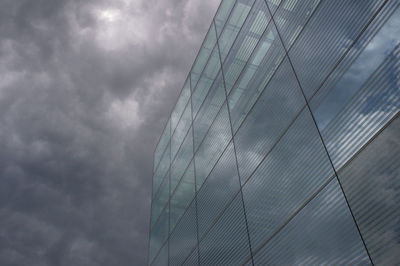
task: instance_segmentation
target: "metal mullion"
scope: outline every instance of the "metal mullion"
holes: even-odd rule
[[[170,169],[171,165],[171,161],[170,163],[170,165],[167,169],[167,171],[163,176],[159,186],[156,189],[156,191],[154,195],[154,199],[156,196],[157,194],[158,196],[159,191],[163,181],[164,181],[166,175]],[[166,153],[167,149],[165,149],[163,155]],[[154,176],[155,172],[153,175],[153,182],[154,180]],[[168,142],[167,146],[167,148],[169,143],[170,145],[170,142]],[[170,156],[170,162],[171,160],[171,154]],[[157,169],[155,170],[158,170],[158,166]],[[153,195],[152,198],[153,200]],[[170,147],[171,149],[171,146]]]
[[[320,140],[325,151],[331,166],[333,170],[340,187],[341,190],[344,196],[347,206],[352,216],[354,223],[356,226],[359,234],[369,258],[370,262],[374,265],[374,264],[368,250],[365,242],[351,208],[350,207],[346,194],[344,192],[342,184],[337,175],[337,172],[335,168],[332,160],[323,138],[319,129],[315,118],[308,101],[298,77],[291,60],[289,56],[288,55],[288,51],[285,46],[282,39],[279,29],[277,27],[277,32],[279,37],[281,41],[287,57],[298,84],[301,92],[306,103],[307,109],[309,110],[311,117],[319,136]],[[375,17],[381,9],[387,2],[388,1],[386,1],[375,14],[373,17]],[[272,19],[276,28],[276,24],[273,17]],[[309,17],[311,18],[315,13],[314,13]],[[271,14],[271,12],[268,6],[269,13],[270,12]]]
[[[229,93],[228,92],[227,99],[233,93],[234,89],[239,81],[243,76],[245,72],[245,70],[247,70],[249,65],[253,65],[250,62],[255,52],[259,47],[259,45],[265,34],[271,22],[271,18],[272,20],[271,16],[270,19],[259,39],[255,47],[251,53],[248,60],[247,60],[245,65],[239,74],[237,78],[232,86],[232,88]],[[225,58],[228,58],[230,54],[228,53],[227,57]],[[258,65],[256,68],[258,69]],[[264,89],[266,87],[265,85]],[[225,62],[224,63],[225,65]],[[278,66],[279,68],[279,65]]]
[[[195,86],[193,86],[193,92],[195,91],[200,80],[204,72],[204,70],[208,63],[211,57],[212,53],[218,42],[219,38],[217,31],[216,32],[215,18],[218,13],[218,9],[212,20],[209,30],[211,29],[213,24],[214,24],[214,29],[216,33],[216,42],[211,50],[211,52],[201,72],[200,74],[199,72],[199,78],[196,83],[197,84],[191,84]],[[235,0],[235,2],[222,28],[221,29],[221,36],[224,31],[225,28],[228,23],[229,19],[231,18],[232,12],[235,8],[237,5],[238,0]],[[198,53],[194,62],[196,62],[197,58],[198,57],[201,50],[201,47],[200,49]],[[189,72],[189,76],[192,71],[194,66],[194,64],[193,64]],[[221,7],[222,3],[225,0],[222,0],[220,4]],[[200,46],[202,47],[204,43]]]
[[[242,31],[243,28],[247,21],[254,6],[257,1],[258,0],[254,0],[254,1],[243,23],[240,27],[234,26],[232,27],[235,27],[239,29],[238,33],[235,38],[233,42],[232,41],[232,46],[229,50],[223,62],[222,63],[221,56],[219,62],[220,60],[221,69],[222,69],[225,62],[229,56],[232,50],[233,45],[235,44],[238,38],[238,37]],[[219,37],[216,28],[215,22],[215,18],[214,16],[212,24],[214,24],[217,40],[215,45],[212,50],[214,50],[217,46],[221,37],[223,32],[224,32],[226,25],[227,25],[232,13],[232,11],[231,11],[228,17],[226,22],[221,30],[221,34]],[[199,79],[196,84],[194,89],[193,92],[197,89],[198,82],[200,81],[200,78]],[[237,1],[236,1],[232,9],[233,11],[237,4]],[[200,77],[203,75],[204,71],[205,67],[204,66],[202,73],[201,72]],[[211,56],[211,53],[209,59],[208,57],[207,64],[208,62],[208,61]]]
[[[268,154],[262,159],[256,167],[255,169],[246,180],[241,187],[244,187],[249,180],[268,155],[286,133],[296,119],[301,113],[306,106],[305,104],[303,107],[296,116],[280,137],[275,143]],[[208,228],[203,234],[200,238],[200,243],[215,224],[223,213],[228,208],[230,204],[234,199],[240,191],[240,187],[235,193],[234,195],[221,211]],[[201,186],[197,192],[196,190],[196,196],[201,190],[204,185],[212,172],[227,149],[231,143],[233,138],[232,138],[226,146],[222,153],[217,160],[213,167],[210,171],[205,179],[205,180]]]
[[[174,158],[172,158],[171,159],[172,155],[170,150],[170,162],[171,160],[170,167],[166,170],[169,171],[170,171],[171,165],[172,167],[172,162],[175,160],[176,156],[180,150],[182,145],[186,138],[190,129],[191,126],[192,128],[193,123],[191,123],[189,128],[184,137],[175,155],[174,154]],[[170,143],[170,149],[172,149],[172,134],[169,142],[168,141],[167,148]],[[165,154],[167,149],[165,149],[163,154],[164,156],[164,152]],[[158,165],[156,170],[158,170],[159,165]],[[184,111],[185,110],[187,106],[186,104]],[[179,124],[180,120],[179,120],[177,125]],[[188,103],[189,103],[188,101],[187,105]],[[172,130],[171,128],[170,130]],[[160,161],[161,163],[161,160]],[[158,191],[157,192],[158,194]]]
[[[149,262],[147,265],[151,265],[158,257],[160,255],[161,251],[165,246],[166,245],[168,244],[167,241],[164,241],[162,244],[160,249],[158,250],[153,259],[150,264]]]
[[[240,28],[235,26],[235,27],[239,29],[238,33],[233,42],[231,47],[228,52],[223,62],[221,57],[220,55],[221,68],[226,64],[232,63],[235,57],[231,56],[230,55],[237,50],[238,52],[240,47],[237,49],[233,49],[233,48],[238,40],[240,34],[245,32],[245,36],[251,36],[255,38],[258,38],[257,34],[253,33],[249,31],[257,16],[256,12],[253,15],[251,14],[253,10],[255,5],[259,0],[254,0],[254,3],[253,3],[249,12],[245,20]],[[257,46],[258,43],[261,38],[259,38],[255,47],[249,57],[250,57],[254,50]],[[246,24],[247,28],[243,28]],[[269,22],[268,22],[266,27],[268,27]],[[253,22],[250,22],[252,18]],[[247,26],[246,23],[250,23]],[[229,62],[230,59],[232,62]],[[218,50],[220,51],[219,47]],[[250,19],[248,18],[251,17]],[[263,35],[262,33],[261,36]],[[240,60],[243,61],[245,60]]]
[[[189,72],[188,76],[190,80],[190,75],[193,69],[194,65],[194,64],[198,58],[199,55],[202,47],[203,47],[204,43],[209,32],[212,27],[212,25],[211,24],[201,44],[197,54],[189,71]],[[212,23],[214,23],[214,20],[220,9],[224,0],[221,0],[216,12],[214,16],[213,15]],[[232,12],[231,11],[222,29],[223,30],[225,26],[228,23],[226,23],[229,19]],[[234,9],[237,3],[237,0],[235,0],[235,2],[232,8],[232,10]],[[200,77],[203,71],[199,74],[199,78]],[[211,50],[212,52],[213,48],[214,50],[215,44]],[[191,88],[193,88],[192,85],[194,84],[191,84]],[[197,84],[199,82],[196,82],[196,86]],[[207,61],[208,63],[208,60]],[[204,67],[203,68],[204,70]],[[190,81],[191,83],[191,80]],[[193,90],[194,92],[194,89]]]
[[[230,205],[231,203],[235,198],[241,190],[242,187],[244,187],[249,180],[253,175],[258,168],[260,166],[267,156],[272,150],[274,148],[271,148],[270,152],[263,158],[256,167],[255,169],[241,186],[241,188],[238,189],[233,196],[224,207],[211,224],[203,234],[200,238],[200,242],[201,242],[212,228],[218,221],[219,219],[225,211]],[[205,180],[202,185],[196,193],[196,195],[199,193],[206,182],[211,173],[218,163],[220,159],[223,155],[224,153],[231,143],[233,138],[232,138],[226,146],[224,150],[213,167],[210,172],[205,179]],[[296,117],[290,124],[284,132],[276,142],[273,147],[275,147],[280,140],[286,133],[296,119],[301,113],[306,106],[304,105],[302,109],[301,109]]]
[[[171,169],[170,171],[172,164],[172,123],[172,114],[171,117],[170,136],[171,136],[169,148],[170,156],[170,166],[168,171],[166,172],[169,173],[169,188],[168,203],[167,201],[168,207],[168,234],[167,238],[168,252],[168,258],[167,265],[169,266],[170,256],[170,247],[169,243],[170,227],[170,222],[171,210],[170,205],[171,187]],[[182,87],[182,89],[181,92],[183,89]],[[183,111],[184,113],[184,110]],[[178,123],[177,124],[178,126]]]
[[[172,162],[171,164],[167,171],[165,177],[164,175],[163,181],[167,176],[168,173],[169,175],[169,193],[170,191],[168,201],[171,199],[175,192],[177,188],[181,181],[181,180],[186,173],[187,169],[189,168],[190,164],[194,158],[194,154],[193,156],[189,163],[186,167],[183,173],[179,178],[177,185],[172,192],[172,195],[171,192],[171,172]],[[165,208],[165,206],[164,206],[161,212],[161,213],[157,218],[156,222],[155,222],[156,224],[161,216],[162,212]],[[157,194],[161,192],[160,191],[162,183],[161,183],[156,195],[159,195]],[[187,134],[184,139],[185,140],[187,136]],[[178,152],[180,150],[179,148]],[[176,158],[175,156],[174,160]]]
[[[243,195],[241,183],[240,172],[239,172],[237,156],[233,128],[231,120],[230,109],[229,105],[228,96],[226,89],[225,75],[224,74],[223,68],[221,65],[221,71],[223,79],[225,95],[227,104],[228,116],[230,127],[232,140],[232,144],[233,146],[237,172],[239,181],[239,190],[240,190],[243,213],[245,221],[246,229],[248,240],[249,249],[252,260],[252,264],[254,265],[252,248],[251,243],[248,225],[246,210]],[[222,62],[221,55],[220,46],[219,48],[219,44],[217,41],[218,48],[218,52],[220,60],[220,62]],[[254,6],[257,1],[254,1],[254,2],[249,12],[249,13],[250,14],[253,9]],[[246,21],[242,24],[245,25]],[[239,32],[237,36],[239,36],[240,32]],[[246,17],[247,21],[247,19],[249,15]],[[214,24],[215,26],[215,21]]]
[[[252,9],[253,8],[251,8],[248,15],[247,15],[245,20],[240,29],[238,35],[237,35],[233,44],[235,43],[236,39],[240,34],[241,30],[247,19]],[[196,90],[198,82],[197,82],[195,87],[191,92],[190,98],[192,98],[193,92]],[[207,93],[207,94],[199,108],[199,111],[201,108],[206,98],[210,91],[209,89]],[[173,133],[172,132],[170,142],[172,146],[172,134],[176,133],[175,132],[176,128],[175,128]],[[215,45],[213,49],[217,46],[219,38],[218,37]],[[197,117],[198,112],[197,112],[195,117],[193,121],[192,119],[192,126],[194,121]],[[215,31],[216,31],[214,19],[213,18],[212,24],[214,24]],[[225,22],[224,26],[221,31],[221,36],[225,26],[227,23],[226,24]],[[220,60],[221,67],[220,71],[222,71],[222,67],[223,65]],[[210,88],[213,86],[216,79],[215,78]],[[236,5],[237,1],[236,0],[235,4],[232,9],[233,10]],[[231,12],[227,20],[228,23],[230,16],[232,12]],[[219,108],[221,109],[226,100],[225,100],[221,107]],[[256,1],[255,0],[252,6],[253,7]],[[200,78],[203,74],[203,71],[200,75]],[[180,121],[180,118],[177,124],[178,125]],[[219,110],[217,114],[218,115],[220,111],[221,110]],[[229,53],[229,51],[227,56],[228,58]],[[206,136],[208,131],[207,131],[205,135]],[[187,105],[186,105],[184,110],[185,110]],[[211,53],[210,56],[211,58]],[[182,112],[182,114],[181,117],[183,114]],[[212,123],[210,126],[211,127]],[[199,146],[201,145],[200,143]],[[177,153],[179,150],[178,148],[178,150]]]
[[[200,51],[203,46],[207,36],[209,32],[212,27],[212,25],[211,24],[204,38],[196,55],[194,62],[196,62],[197,58],[199,55]],[[212,24],[214,21],[214,19],[221,7],[224,0],[221,0],[216,12],[212,20]],[[187,76],[185,82],[186,84],[186,80],[191,78],[190,74],[193,68],[194,64],[195,63],[193,63]],[[174,106],[176,106],[176,105],[183,90],[184,86],[185,85],[183,85],[178,97],[176,101]],[[161,135],[158,140],[156,145],[155,148],[156,149],[161,139],[162,135]],[[236,5],[237,1],[235,0],[235,3],[231,10],[233,10]],[[226,22],[228,21],[232,12],[230,12],[230,14],[228,17]],[[173,108],[170,113],[170,119],[173,111]],[[163,133],[166,126],[166,124],[163,128]],[[227,23],[225,23],[222,29],[223,30],[226,24]],[[154,155],[155,151],[155,149],[153,153]],[[168,123],[168,119],[167,122],[165,123]]]
[[[254,254],[256,254],[270,241],[287,225],[311,202],[331,181],[335,179],[335,174],[330,177],[329,177],[327,181],[318,188],[301,206],[280,226],[272,233],[262,242],[258,245],[254,252]],[[246,263],[251,259],[248,257],[240,264],[243,265]]]
[[[195,209],[196,229],[197,245],[195,246],[199,246],[199,239],[198,220],[198,214],[197,195],[196,193],[197,189],[197,175],[196,171],[195,154],[195,145],[194,126],[193,107],[192,94],[190,98],[191,103],[191,107],[192,127],[192,135],[193,155],[192,159],[194,167],[194,189]],[[198,261],[198,265],[200,265],[200,252],[199,248],[197,253]],[[190,256],[193,251],[189,253],[188,257]],[[213,19],[214,29],[215,27],[215,23]],[[191,85],[191,80],[190,82],[190,87]],[[213,84],[216,81],[214,80]],[[207,93],[206,98],[208,94],[209,93]]]
[[[226,98],[224,102],[221,106],[216,116],[207,130],[203,138],[199,144],[197,149],[198,150],[194,151],[194,157],[200,148],[204,141],[210,129],[216,120],[217,117],[221,111],[225,103],[227,103],[227,99]],[[237,133],[248,116],[258,101],[262,94],[261,92],[260,94],[257,98],[247,114],[246,115],[233,136],[234,137]],[[277,69],[279,69],[280,66],[284,60],[281,60],[280,64],[277,67],[277,68],[271,77],[271,79],[270,80],[265,86],[263,90],[269,85],[269,82],[271,81],[275,74]],[[225,148],[228,147],[229,143]],[[228,142],[230,143],[232,139]]]
[[[188,100],[188,101],[185,106],[181,115],[180,116],[176,126],[174,130],[172,132],[172,127],[171,129],[172,133],[171,134],[171,144],[172,142],[173,136],[175,133],[176,129],[177,129],[182,117],[183,117],[184,114],[187,107],[190,102],[191,94],[190,97]],[[179,147],[177,151],[178,153],[179,149]],[[185,136],[186,138],[186,135]]]
[[[168,142],[167,143],[167,144],[161,155],[160,160],[156,167],[156,168],[153,173],[153,178],[154,176],[154,175],[157,171],[161,162],[161,161],[163,157],[166,152],[168,145],[171,145],[172,143],[172,136],[171,136]]]

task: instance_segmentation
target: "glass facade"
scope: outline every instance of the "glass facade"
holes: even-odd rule
[[[400,264],[400,0],[349,0],[331,1],[309,0],[222,0],[155,150],[148,261],[150,265],[291,265],[303,264],[390,265]]]

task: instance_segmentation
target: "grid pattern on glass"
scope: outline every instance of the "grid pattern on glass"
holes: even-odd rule
[[[231,203],[228,208],[224,210],[218,221],[216,223],[200,242],[199,249],[200,247],[200,265],[234,265],[250,255],[250,251],[246,229],[243,209],[239,193]]]
[[[241,28],[245,22],[252,7],[255,1],[256,0],[238,0],[226,25],[218,41],[220,54],[221,54],[221,59],[223,63],[236,38]]]
[[[196,226],[195,201],[193,201],[189,207],[172,232],[169,241],[170,248],[169,261],[169,265],[181,265],[187,256],[189,256],[192,250],[197,244]]]
[[[319,265],[323,264],[340,265],[351,265],[355,264],[370,265],[367,253],[366,253],[342,193],[336,179],[334,179],[314,198],[277,234],[268,241],[254,256],[254,261],[255,265]]]
[[[320,187],[325,183],[328,178],[334,174],[325,151],[323,148],[315,126],[312,121],[311,116],[306,108],[303,111],[286,133],[268,154],[248,181],[243,188],[243,193],[248,221],[251,241],[252,246],[256,247],[275,230],[280,226]]]
[[[397,228],[399,218],[397,192],[389,189],[398,186],[399,167],[396,135],[400,105],[399,56],[400,2],[395,0],[363,1],[342,0],[334,3],[329,1],[267,0],[223,0],[212,23],[154,153],[154,168],[149,255],[149,263],[155,265],[161,263],[166,251],[170,264],[235,264],[243,262],[259,264],[279,262],[310,253],[305,261],[319,263],[396,264],[399,260]],[[346,216],[346,222],[344,226],[333,225],[329,227],[327,238],[335,239],[319,245],[318,254],[342,250],[338,243],[347,241],[356,243],[343,251],[341,256],[313,256],[307,244],[319,242],[316,229]],[[385,191],[395,196],[389,203],[382,196]],[[299,234],[299,227],[309,229],[308,234]],[[286,239],[297,239],[301,245],[290,243]],[[307,223],[310,216],[321,218]],[[395,150],[391,153],[385,153],[389,146]],[[384,241],[376,235],[385,235]],[[370,180],[365,184],[359,180]]]
[[[371,144],[365,147],[351,162],[338,172],[338,176],[342,183],[344,191],[348,198],[350,207],[353,212],[373,261],[377,265],[394,265],[399,262],[400,246],[400,196],[399,192],[400,184],[400,121],[398,114],[394,121],[390,122],[386,129],[373,140]]]
[[[232,137],[229,122],[228,111],[225,103],[216,118],[214,122],[211,126],[207,134],[202,143],[198,149],[195,155],[196,177],[197,187],[199,188],[202,184],[225,149]]]
[[[346,55],[335,67],[314,94],[310,103],[313,110],[318,108],[323,110],[316,118],[325,125],[332,119],[341,108],[352,96],[355,92],[379,65],[387,55],[400,41],[400,31],[398,26],[400,23],[400,17],[399,10],[400,2],[393,1],[386,4],[369,25],[358,39],[348,51]]]
[[[150,261],[154,261],[153,260],[159,252],[161,248],[167,239],[168,237],[168,223],[169,219],[168,218],[169,213],[168,206],[167,209],[166,207],[161,215],[160,219],[158,219],[155,225],[150,232],[150,247],[149,253],[150,251],[149,257]]]
[[[285,59],[265,89],[254,107],[249,113],[246,119],[235,136],[235,140],[239,169],[242,183],[246,180],[265,155],[269,152],[272,147],[288,127],[305,104],[305,102],[299,88],[293,72],[287,59]],[[265,117],[266,113],[271,115]]]
[[[233,147],[232,142],[223,154],[197,194],[198,210],[199,237],[201,237],[217,217],[218,215],[238,191],[240,187]]]
[[[153,183],[153,196],[157,195],[158,191],[160,188],[160,186],[164,179],[168,170],[170,167],[170,141],[163,154],[157,169],[155,173],[154,172]]]
[[[190,128],[187,133],[186,137],[177,153],[175,158],[171,166],[171,192],[174,191],[178,183],[182,177],[191,160],[193,156],[193,136],[191,131],[192,129]]]
[[[176,188],[171,197],[170,214],[170,231],[172,231],[178,220],[182,215],[194,197],[195,188],[194,164],[192,160],[184,175],[179,182]]]
[[[235,133],[238,129],[255,102],[276,71],[285,56],[285,52],[279,39],[277,33],[274,23],[269,23],[259,41],[257,46],[231,91],[228,97],[232,123],[232,125]]]
[[[221,108],[226,99],[225,94],[225,90],[222,77],[222,73],[220,71],[205,99],[201,104],[200,109],[195,118],[194,123],[194,148],[196,151],[201,142],[208,131],[211,125]],[[193,98],[193,102],[198,99]],[[200,104],[195,103],[192,105],[196,104],[200,106]]]
[[[374,17],[375,13],[380,11],[380,7],[386,2],[382,1],[363,1],[362,4],[358,1],[340,1],[340,3],[333,1],[322,1],[315,11],[304,30],[299,34],[298,38],[290,49],[289,54],[301,84],[308,99],[314,92],[347,51],[358,38],[364,28]]]
[[[215,46],[216,42],[216,37],[215,28],[213,24],[214,23],[212,23],[205,38],[204,42],[201,48],[193,65],[192,69],[190,73],[191,81],[191,85],[193,89],[197,83],[204,68],[212,51]]]
[[[171,132],[174,132],[178,123],[180,119],[189,100],[191,94],[190,81],[191,80],[187,79],[181,92],[177,102],[171,115]]]
[[[168,172],[163,181],[157,193],[158,193],[153,200],[152,204],[151,221],[151,228],[157,221],[161,213],[165,207],[169,199],[169,193],[170,183],[169,172]]]
[[[158,144],[154,153],[154,172],[156,172],[158,166],[161,158],[166,148],[170,141],[170,120],[168,120],[167,124],[161,136]]]
[[[247,16],[247,18],[241,29],[224,62],[223,67],[224,78],[227,91],[229,93],[246,64],[248,60],[270,20],[269,13],[265,4],[264,0],[256,0],[253,7]],[[224,46],[220,43],[221,51]]]

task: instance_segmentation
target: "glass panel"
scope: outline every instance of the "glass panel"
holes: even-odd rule
[[[270,9],[272,14],[274,14],[276,11],[278,7],[282,1],[283,0],[266,0],[267,3],[269,8]]]
[[[150,233],[150,254],[149,252],[150,260],[148,261],[152,262],[157,254],[158,254],[165,241],[167,240],[168,234],[168,208],[165,208],[160,218],[152,229]]]
[[[163,154],[166,148],[170,141],[171,135],[170,137],[171,132],[170,131],[170,120],[168,120],[166,127],[165,127],[158,144],[155,151],[154,156],[154,172],[156,172],[158,165]]]
[[[355,225],[342,193],[336,179],[334,179],[282,229],[271,239],[266,240],[267,242],[264,247],[255,254],[253,262],[257,265],[370,265],[369,259]]]
[[[200,252],[200,265],[235,265],[250,255],[250,250],[248,242],[248,236],[246,232],[246,226],[244,217],[243,206],[241,200],[240,194],[238,194],[216,223],[201,241],[199,246]]]
[[[278,36],[277,32],[273,23],[270,22],[248,63],[229,95],[229,106],[231,113],[231,118],[234,132],[238,129],[244,118],[268,83],[285,56],[285,52]]]
[[[356,50],[363,46],[362,39],[358,39],[359,35],[385,1],[372,1],[362,1],[362,4],[356,1],[343,1],[339,3],[332,1],[322,1],[319,5],[303,32],[299,36],[289,53],[291,59],[298,77],[306,95],[308,98],[312,96],[316,90],[332,71],[332,70],[341,60],[351,46]],[[295,23],[291,20],[285,23]],[[357,44],[352,44],[357,39]],[[285,30],[281,25],[282,30],[281,33]],[[374,19],[379,19],[380,15]]]
[[[198,248],[196,248],[184,262],[183,265],[189,266],[198,265],[199,265],[198,260]]]
[[[286,0],[280,7],[276,12],[274,19],[279,32],[280,32],[283,42],[288,51],[302,30],[304,26],[313,13],[320,2],[320,0],[303,1],[295,0]],[[315,32],[313,33],[316,35],[319,33]],[[338,7],[341,4],[337,3]],[[319,30],[321,31],[321,27]]]
[[[224,104],[207,134],[204,140],[197,151],[195,156],[196,176],[197,188],[200,188],[205,179],[208,175],[220,156],[223,152],[227,146],[232,137],[230,127],[227,106]]]
[[[192,161],[186,171],[180,182],[177,187],[171,199],[170,206],[171,213],[170,216],[170,231],[172,231],[178,220],[182,215],[187,207],[190,203],[194,197],[195,189],[195,180],[194,165]]]
[[[171,191],[174,191],[179,181],[180,180],[193,157],[193,136],[190,127],[190,129],[182,145],[179,150],[173,163],[172,162],[171,171]]]
[[[222,62],[224,61],[236,38],[241,28],[245,21],[248,14],[249,14],[251,7],[255,0],[239,0],[235,6],[229,19],[228,23],[225,27],[218,41],[221,55]]]
[[[225,77],[225,82],[227,93],[229,93],[246,64],[246,63],[256,46],[270,19],[269,13],[264,0],[257,0],[247,18],[234,44],[228,54],[225,60],[223,69]]]
[[[152,201],[152,210],[151,225],[153,226],[156,222],[162,211],[165,207],[169,199],[169,181],[170,177],[169,176],[169,171],[165,176],[159,190],[158,191],[155,197]]]
[[[187,105],[183,114],[176,129],[173,133],[172,140],[171,152],[171,156],[172,160],[174,159],[184,139],[187,134],[191,134],[192,133],[188,131],[190,126],[191,126],[192,120],[191,108],[191,104],[190,101]]]
[[[158,266],[168,266],[168,242],[166,242],[160,252],[157,256],[154,261],[151,265]]]
[[[172,132],[174,131],[182,114],[187,103],[190,97],[191,90],[190,87],[190,81],[191,80],[187,79],[181,92],[179,98],[171,115],[171,128]]]
[[[220,72],[209,92],[195,119],[194,126],[194,139],[195,151],[201,142],[219,111],[226,98],[225,95],[225,90],[224,86],[221,72]],[[198,105],[196,102],[192,105]]]
[[[170,244],[170,250],[169,265],[181,265],[183,262],[189,255],[197,244],[196,222],[195,215],[195,202],[194,200],[176,226],[174,231],[171,234],[169,242]]]
[[[161,184],[170,166],[170,143],[169,143],[163,155],[162,156],[160,163],[153,177],[153,196],[155,196],[158,191]]]
[[[215,16],[215,23],[218,35],[219,36],[230,14],[233,7],[236,2],[235,0],[222,0],[222,1],[218,10]]]
[[[334,86],[324,85],[312,99],[311,103],[319,128],[325,132],[332,131],[332,126],[338,124],[332,121],[336,117],[345,115],[342,109],[347,109],[347,116],[356,117],[351,115],[349,107],[353,107],[353,112],[356,110],[361,113],[366,114],[378,110],[389,110],[394,106],[397,88],[396,82],[399,78],[398,74],[398,70],[400,34],[400,9],[397,10],[373,38],[359,56],[339,79]],[[350,101],[352,106],[347,106]],[[364,107],[364,111],[358,110]],[[345,122],[342,116],[341,122]],[[325,129],[328,124],[330,128]]]
[[[218,47],[215,47],[213,51],[212,55],[200,80],[198,84],[193,93],[192,99],[193,103],[193,117],[195,117],[200,107],[208,93],[210,88],[214,82],[215,79],[220,70],[221,67],[219,59],[218,51]]]
[[[230,201],[239,190],[240,186],[239,179],[237,172],[236,161],[232,141],[212,171],[197,195],[198,211],[199,235],[200,238],[222,210]]]
[[[190,73],[191,79],[191,85],[193,89],[197,83],[202,72],[207,62],[212,50],[216,45],[216,34],[214,25],[213,22],[210,26],[210,27],[200,50],[193,65]]]
[[[211,80],[214,80],[219,71],[221,67],[220,60],[218,52],[218,48],[219,47],[215,46],[204,70],[202,74],[202,75]]]
[[[374,264],[379,265],[393,265],[398,264],[400,251],[400,195],[399,191],[400,187],[400,119],[398,117],[351,161],[349,161],[347,166],[338,171],[338,175],[351,208],[359,227]]]
[[[362,85],[334,118],[322,129],[322,135],[326,143],[328,151],[337,170],[352,156],[398,113],[400,109],[400,92],[399,88],[400,74],[400,68],[399,59],[400,47],[398,46],[387,57],[377,69]],[[315,116],[321,117],[318,109]]]
[[[235,136],[235,142],[240,174],[242,183],[246,180],[263,158],[271,149],[293,121],[296,116],[305,105],[304,97],[301,92],[291,67],[287,59],[285,59],[261,95],[259,99],[253,108]]]
[[[257,169],[254,174],[243,187],[243,195],[245,202],[248,224],[252,246],[257,247],[276,230],[326,182],[334,173],[320,139],[314,123],[308,109],[305,109]]]

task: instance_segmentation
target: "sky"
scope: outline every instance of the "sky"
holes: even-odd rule
[[[42,0],[1,0],[0,5],[0,250],[0,265],[141,265],[146,264],[153,155],[155,146],[217,8],[219,0]]]

